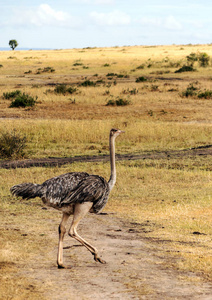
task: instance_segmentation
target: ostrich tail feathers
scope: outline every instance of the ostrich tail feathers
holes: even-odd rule
[[[24,199],[28,199],[38,197],[42,196],[41,195],[41,185],[37,184],[29,183],[25,183],[17,185],[16,185],[12,187],[11,188],[10,190],[12,194],[13,195],[22,197]]]

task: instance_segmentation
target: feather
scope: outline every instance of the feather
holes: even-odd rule
[[[106,203],[108,199],[109,193],[109,188],[108,184],[106,180],[100,176],[94,175],[90,175],[84,179],[78,184],[74,190],[73,190],[61,201],[60,205],[61,207],[65,205],[80,203],[87,202],[93,202],[93,211],[97,214],[100,210]]]

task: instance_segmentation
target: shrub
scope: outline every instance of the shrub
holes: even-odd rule
[[[159,86],[157,85],[152,85],[151,87],[151,91],[159,91]]]
[[[107,106],[115,106],[116,104],[115,100],[110,99],[110,101],[109,99],[106,105]]]
[[[116,103],[117,106],[122,106],[129,105],[131,103],[129,99],[117,98]]]
[[[56,86],[54,90],[55,93],[60,94],[65,94],[67,90],[67,88],[65,84],[60,84]]]
[[[190,53],[187,57],[186,56],[188,65],[193,67],[194,63],[194,62],[198,61],[200,66],[203,67],[207,67],[209,64],[210,60],[210,56],[206,53],[205,52],[203,53]]]
[[[42,72],[44,72],[45,74],[45,72],[49,73],[50,71],[50,73],[55,72],[55,69],[51,67],[47,67],[43,68]]]
[[[197,94],[196,91],[198,88],[196,87],[192,84],[191,83],[183,93],[182,91],[182,97],[188,97],[195,96]]]
[[[43,69],[39,68],[36,73],[37,74],[46,73],[50,73],[55,72],[55,69],[51,67],[44,67]]]
[[[139,82],[143,82],[147,81],[147,78],[143,76],[139,77],[136,79],[137,84]]]
[[[115,73],[109,73],[105,76],[107,77],[111,77],[116,76],[119,74]]]
[[[106,106],[125,106],[131,104],[131,101],[129,99],[125,99],[117,97],[117,99],[115,100],[111,99],[107,102]]]
[[[26,147],[26,143],[27,141],[26,136],[23,136],[18,133],[15,130],[11,132],[6,132],[1,134],[0,139],[0,153],[1,157],[6,158],[19,158],[24,157],[25,154],[24,149]]]
[[[16,99],[12,101],[10,106],[9,106],[10,108],[15,107],[33,107],[36,103],[37,98],[36,96],[36,100],[32,97],[27,94],[24,93],[19,95],[15,98]]]
[[[123,90],[122,93],[125,94],[129,94],[134,95],[138,93],[138,90],[135,88],[131,90],[129,90],[129,87],[127,90]]]
[[[82,63],[77,62],[72,65],[74,66],[82,66],[84,64]]]
[[[76,88],[72,87],[68,87],[66,90],[67,93],[72,94],[76,92],[78,90]]]
[[[201,92],[198,94],[198,98],[211,99],[212,97],[212,90],[207,90],[203,92]]]
[[[15,91],[3,93],[3,98],[7,100],[12,99],[20,95],[21,95],[21,91],[19,90],[15,90]]]
[[[72,94],[77,91],[77,89],[73,87],[68,87],[64,84],[60,84],[56,86],[54,90],[54,92],[58,94],[62,94],[65,95],[67,93]]]
[[[145,68],[145,64],[141,64],[143,65],[139,65],[136,69],[140,70],[138,69],[144,69]]]
[[[176,73],[189,72],[196,71],[193,67],[192,65],[187,66],[189,65],[184,65],[179,69],[174,72]]]
[[[90,86],[94,86],[97,84],[95,82],[88,80],[86,80],[80,84],[80,86],[84,86],[85,87]]]
[[[109,73],[105,76],[110,77],[114,77],[114,76],[118,78],[129,78],[129,75],[120,74],[114,73]]]
[[[105,84],[105,81],[101,79],[100,79],[96,81],[96,84]]]
[[[207,67],[209,65],[210,57],[207,53],[200,53],[198,56],[198,60],[201,67]]]
[[[194,64],[194,62],[198,60],[198,57],[196,53],[191,53],[186,57],[188,65],[193,66]]]

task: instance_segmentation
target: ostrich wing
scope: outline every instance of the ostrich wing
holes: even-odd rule
[[[62,175],[46,180],[42,185],[42,196],[55,204],[60,205],[61,202],[69,195],[71,191],[76,189],[76,188],[82,180],[83,180],[90,175],[88,173],[80,172],[73,172],[69,173],[63,174]]]
[[[96,214],[97,213],[104,207],[107,201],[109,194],[109,187],[107,181],[103,178],[99,176],[95,175],[90,175],[80,182],[77,187],[68,194],[60,203],[61,206],[78,203],[91,202],[93,202],[93,210]]]

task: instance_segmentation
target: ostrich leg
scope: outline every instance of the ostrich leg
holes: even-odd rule
[[[90,251],[94,256],[94,260],[101,263],[107,263],[99,257],[97,249],[90,244],[79,235],[76,230],[78,225],[80,221],[88,212],[91,208],[92,207],[92,203],[90,202],[83,202],[85,203],[75,205],[74,214],[73,220],[69,231],[69,235],[78,241]]]
[[[58,251],[57,260],[58,268],[66,268],[63,264],[63,241],[66,230],[65,226],[66,226],[68,219],[70,215],[65,213],[63,213],[62,220],[60,224],[58,230],[59,228],[59,238]]]

